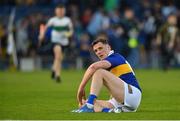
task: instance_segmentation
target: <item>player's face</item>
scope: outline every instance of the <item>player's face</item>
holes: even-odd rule
[[[104,44],[101,42],[99,42],[93,46],[93,49],[95,53],[98,57],[101,61],[102,60],[107,57],[110,51],[111,50],[109,45],[108,44]]]
[[[55,11],[56,16],[60,17],[60,18],[64,16],[65,14],[65,8],[56,8]]]
[[[171,25],[176,25],[177,23],[177,19],[175,15],[172,15],[168,17],[168,23]]]

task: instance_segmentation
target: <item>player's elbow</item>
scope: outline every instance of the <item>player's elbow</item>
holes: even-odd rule
[[[98,68],[97,64],[93,63],[95,64],[91,64],[89,67],[89,69],[94,70],[92,71],[96,71]]]

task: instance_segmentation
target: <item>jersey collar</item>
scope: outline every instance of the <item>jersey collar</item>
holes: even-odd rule
[[[108,55],[109,56],[114,53],[114,50],[111,50]]]

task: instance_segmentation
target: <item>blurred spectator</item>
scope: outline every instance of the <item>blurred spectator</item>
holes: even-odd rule
[[[124,19],[121,20],[121,23],[124,28],[126,34],[126,38],[128,42],[128,45],[129,49],[130,49],[128,54],[127,57],[128,62],[133,66],[131,67],[137,67],[139,63],[139,59],[138,44],[138,36],[139,32],[138,23],[135,17],[134,12],[132,9],[129,8],[125,10],[124,15]]]
[[[103,30],[107,29],[109,27],[110,21],[109,17],[108,17],[106,12],[101,8],[99,8],[94,14],[88,26],[87,25],[87,30],[91,36],[95,36],[100,32]]]
[[[108,39],[109,37],[109,42],[114,51],[121,54],[126,57],[127,57],[128,49],[129,51],[128,47],[128,44],[124,35],[125,34],[124,32],[124,28],[123,30],[122,26],[118,25],[114,25],[112,28],[107,31]]]
[[[12,8],[16,7],[15,27],[16,32],[15,34],[17,50],[19,58],[24,57],[24,56],[33,58],[37,57],[38,45],[38,39],[39,29],[40,23],[46,23],[49,18],[53,15],[54,6],[61,3],[65,5],[67,9],[67,14],[71,19],[74,26],[74,34],[70,40],[70,44],[68,50],[69,51],[75,50],[71,53],[65,51],[65,58],[63,62],[63,67],[71,67],[67,66],[70,63],[74,63],[71,58],[77,58],[85,55],[87,59],[89,54],[89,60],[95,61],[96,59],[94,55],[91,52],[87,54],[87,49],[88,43],[86,39],[90,37],[89,41],[91,42],[95,36],[101,33],[106,33],[110,41],[110,43],[114,50],[120,53],[126,57],[133,67],[137,67],[139,68],[143,67],[147,68],[152,67],[159,67],[160,63],[157,61],[164,60],[165,57],[163,53],[168,48],[164,45],[168,45],[168,40],[170,40],[168,36],[172,36],[168,28],[172,28],[168,23],[167,18],[173,14],[177,15],[177,24],[175,24],[173,28],[178,28],[177,36],[174,43],[173,49],[170,49],[173,56],[168,65],[178,67],[180,62],[179,51],[179,33],[180,23],[180,10],[179,12],[180,5],[178,0],[136,0],[138,1],[130,0],[58,0],[0,0],[0,7],[1,11],[0,14],[0,22],[1,28],[0,32],[1,40],[0,51],[1,61],[6,55],[6,47],[7,41],[6,34],[7,20],[9,17],[10,12]],[[161,49],[157,48],[156,38],[158,33],[158,38],[164,38],[159,44],[161,45]],[[51,37],[51,28],[49,28],[47,33],[46,40],[49,40]],[[48,50],[48,45],[43,49]],[[80,48],[80,44],[83,44],[82,48]],[[164,47],[164,51],[162,48],[162,44]],[[81,52],[86,53],[86,54],[82,54]],[[50,41],[45,41],[48,43]],[[43,57],[47,55],[43,55]],[[82,39],[87,38],[84,40]]]
[[[180,67],[180,33],[178,33],[178,37],[175,50],[174,54],[175,60],[175,65],[173,66],[178,67]]]
[[[83,33],[80,38],[80,54],[79,54],[82,60],[83,64],[83,68],[87,68],[91,63],[90,52],[91,47],[91,43],[89,35],[87,33]]]
[[[27,30],[28,22],[26,19],[22,19],[24,20],[20,20],[17,24],[16,29],[16,47],[18,56],[27,56],[29,44],[30,44],[29,41],[28,34]]]
[[[121,20],[120,16],[120,12],[119,9],[116,9],[112,10],[110,13],[109,11],[110,20],[110,24],[113,25],[115,24],[116,25],[120,23],[120,18]]]
[[[104,9],[108,12],[112,11],[117,8],[118,8],[119,2],[121,0],[105,0],[104,7]]]
[[[171,14],[176,14],[177,9],[176,8],[173,3],[173,0],[165,0],[163,1],[164,7],[163,5],[161,9],[162,11],[162,15],[166,18]]]
[[[89,8],[85,9],[83,12],[83,16],[82,14],[81,21],[84,29],[85,28],[86,28],[90,21],[92,16],[92,10]]]
[[[9,57],[7,53],[7,32],[5,26],[0,23],[0,69],[4,69],[3,70],[8,68],[9,64]]]
[[[156,18],[153,16],[151,11],[146,11],[145,14],[143,22],[140,25],[140,27],[141,29],[138,37],[140,46],[140,63],[141,67],[150,67],[151,65],[152,60],[151,55],[150,55],[152,51],[151,52],[152,48],[152,42],[155,38],[156,36],[157,26],[156,22]]]
[[[176,25],[177,25],[177,19],[176,15],[172,14],[168,16],[166,23],[163,24],[159,30],[157,38],[157,42],[160,47],[162,59],[161,62],[162,60],[162,67],[165,71],[166,70],[171,66],[172,66],[173,60],[174,62],[174,56],[175,50],[177,47],[179,42],[178,38],[179,40],[179,30]]]
[[[5,54],[6,56],[6,51],[5,50],[7,46],[7,41],[6,40],[7,38],[5,26],[4,26],[0,24],[0,57],[4,57]]]

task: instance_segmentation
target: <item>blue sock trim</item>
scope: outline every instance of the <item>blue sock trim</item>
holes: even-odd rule
[[[96,95],[92,94],[91,93],[88,99],[87,103],[94,105],[94,100],[98,97]]]
[[[109,112],[110,108],[104,108],[103,107],[102,112]]]

